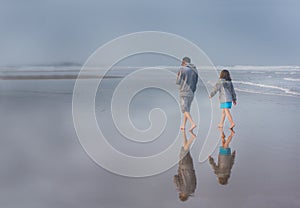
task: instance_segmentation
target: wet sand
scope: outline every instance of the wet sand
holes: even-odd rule
[[[235,129],[236,133],[231,142],[231,149],[237,152],[228,185],[224,186],[219,184],[213,171],[208,162],[198,164],[198,156],[208,127],[205,120],[209,119],[205,102],[201,103],[203,124],[199,129],[196,140],[191,150],[197,179],[197,187],[193,197],[184,203],[179,200],[173,177],[177,172],[177,165],[162,174],[150,177],[137,179],[119,176],[111,173],[100,167],[91,160],[80,145],[73,125],[72,114],[72,92],[75,80],[26,80],[0,80],[0,129],[1,133],[0,158],[0,207],[97,207],[110,208],[121,207],[125,208],[156,207],[238,207],[290,207],[300,207],[300,184],[298,179],[300,172],[298,149],[300,145],[300,133],[298,125],[300,110],[299,98],[246,93],[238,92],[238,106],[231,111],[237,124]],[[96,110],[99,123],[104,125],[106,135],[110,136],[112,145],[125,151],[138,155],[154,153],[137,146],[127,144],[111,125],[110,110],[107,101],[118,79],[106,79],[96,101]],[[149,147],[155,152],[159,152],[172,142],[172,135],[178,134],[179,124],[176,119],[170,119],[171,123],[167,127],[171,133],[160,137],[158,142]],[[138,113],[155,104],[137,97],[133,105],[142,107],[134,110]],[[165,96],[153,92],[152,96],[158,96],[162,107],[168,106],[170,99],[161,99]],[[208,99],[204,89],[198,89],[200,100]],[[169,107],[168,112],[178,117],[180,113],[174,111],[178,109]],[[218,151],[214,151],[213,157],[217,159]],[[134,117],[137,122],[145,117]],[[225,134],[229,134],[229,129],[225,129]]]

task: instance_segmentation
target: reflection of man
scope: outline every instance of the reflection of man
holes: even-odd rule
[[[191,137],[187,140],[185,131],[183,131],[183,147],[181,148],[180,155],[180,160],[178,164],[178,174],[174,176],[174,182],[176,185],[179,192],[179,199],[182,201],[186,201],[190,195],[191,196],[195,191],[196,187],[196,177],[194,168],[193,164],[193,160],[192,158],[189,150],[190,146],[196,137],[196,135],[191,132]]]
[[[196,127],[196,123],[193,120],[190,114],[190,108],[194,95],[195,90],[196,92],[196,87],[198,80],[198,75],[196,67],[192,64],[191,63],[191,59],[188,57],[184,57],[182,61],[181,67],[178,73],[176,83],[179,87],[180,101],[181,110],[184,115],[183,122],[180,130],[184,130],[188,119],[191,125],[191,126],[189,130],[191,131]]]
[[[228,180],[230,176],[232,167],[234,163],[236,152],[231,153],[231,148],[230,150],[229,144],[231,141],[235,133],[231,128],[231,133],[227,140],[226,141],[226,137],[222,128],[219,128],[221,133],[222,142],[222,146],[220,146],[218,158],[218,164],[217,166],[214,160],[210,155],[209,160],[209,162],[218,178],[218,180],[221,185],[225,185],[228,184]]]

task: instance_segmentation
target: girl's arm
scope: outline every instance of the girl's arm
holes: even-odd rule
[[[220,85],[219,81],[218,81],[213,88],[211,92],[209,97],[212,98],[220,89]]]
[[[231,82],[231,92],[233,103],[236,104],[236,95],[233,84]]]
[[[209,157],[209,162],[214,171],[217,171],[218,167],[215,162],[213,158],[210,156]]]
[[[231,156],[231,160],[230,169],[231,169],[234,163],[235,159],[236,151],[233,151],[232,155]]]

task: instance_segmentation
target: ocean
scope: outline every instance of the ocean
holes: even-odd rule
[[[290,96],[300,98],[300,66],[218,66],[215,68],[219,71],[225,68],[229,70],[231,74],[235,88],[237,92],[253,93],[270,95],[281,96]],[[0,67],[0,79],[4,80],[37,79],[76,79],[81,67],[77,66],[29,66],[23,67]],[[107,72],[106,76],[118,78],[122,78],[131,73],[139,69],[148,67],[122,67],[118,66]],[[95,78],[95,71],[99,74],[104,75],[105,71],[104,69],[92,68],[91,69],[85,70],[83,74],[87,76],[87,78]],[[159,66],[157,67],[150,67],[165,70],[169,70],[176,73],[179,67],[169,66]],[[200,72],[205,74],[205,69],[204,72]],[[212,82],[208,84],[212,84]]]

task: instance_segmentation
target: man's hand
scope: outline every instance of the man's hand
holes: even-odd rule
[[[233,101],[233,104],[236,105],[238,103],[235,101]]]

